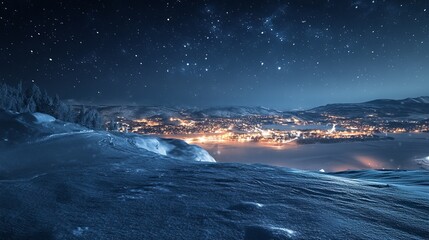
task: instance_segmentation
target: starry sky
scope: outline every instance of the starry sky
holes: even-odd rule
[[[300,0],[290,1],[268,0],[202,0],[198,1],[184,0],[167,1],[129,0],[7,0],[0,3],[0,81],[12,84],[22,81],[25,85],[34,82],[51,93],[57,93],[64,99],[93,104],[108,104],[210,106],[238,105],[271,107],[281,109],[307,108],[335,102],[357,102],[381,98],[402,98],[429,95],[429,0]]]

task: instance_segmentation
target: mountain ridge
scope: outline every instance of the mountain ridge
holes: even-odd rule
[[[302,113],[308,114],[313,112],[318,113],[330,113],[339,115],[358,116],[370,115],[374,112],[386,117],[406,117],[415,114],[429,114],[429,96],[420,96],[422,97],[399,99],[377,99],[369,101],[356,103],[334,103],[320,106],[306,110],[292,111],[282,111],[260,106],[255,107],[247,106],[226,106],[202,108],[192,107],[178,107],[156,106],[98,106],[97,108],[104,117],[111,119],[120,116],[130,119],[153,118],[153,117],[166,118],[191,117],[196,118],[206,118],[210,117],[217,118],[235,118],[253,116],[271,116],[275,115],[288,116],[293,116]]]

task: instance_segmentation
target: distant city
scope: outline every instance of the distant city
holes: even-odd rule
[[[122,114],[120,109],[113,108],[117,117],[111,117],[105,126],[115,126],[116,130],[123,132],[131,132],[141,134],[148,134],[179,138],[191,143],[222,142],[260,142],[266,144],[284,144],[294,142],[300,144],[323,143],[333,143],[351,141],[390,140],[392,134],[429,132],[429,116],[424,112],[429,106],[429,98],[412,98],[403,100],[378,100],[370,102],[357,104],[333,104],[305,111],[283,112],[261,108],[252,108],[240,107],[197,110],[169,109],[168,112],[164,109],[156,111],[151,107],[151,114],[137,107],[130,111],[137,111],[146,116],[139,118],[138,114],[133,117],[127,117]],[[113,115],[112,108],[99,108],[106,115]]]

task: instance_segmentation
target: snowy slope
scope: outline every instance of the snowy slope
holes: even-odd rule
[[[117,116],[121,116],[127,119],[137,119],[157,117],[169,118],[172,117],[178,117],[182,116],[181,114],[181,110],[177,108],[172,108],[160,106],[102,106],[97,108],[103,116],[107,119],[113,119],[117,117]]]
[[[9,154],[11,158],[4,161],[18,161],[17,157],[23,154],[22,161],[27,161],[26,152],[22,154],[22,149],[38,151],[45,157],[52,154],[50,149],[65,148],[64,151],[53,151],[62,154],[64,158],[77,158],[75,154],[81,154],[83,149],[91,152],[85,152],[82,157],[84,157],[88,154],[96,155],[99,154],[108,157],[112,154],[121,156],[125,158],[130,157],[147,156],[151,154],[160,155],[174,160],[189,161],[197,161],[216,162],[205,150],[193,145],[189,145],[180,140],[172,139],[165,139],[149,136],[143,136],[135,134],[128,134],[100,131],[94,131],[75,124],[68,123],[57,121],[49,115],[39,113],[31,114],[14,114],[3,111],[0,111],[0,127],[2,130],[0,133],[0,147],[3,147],[2,158],[7,158]]]
[[[309,111],[320,113],[327,113],[340,116],[353,117],[365,117],[371,114],[375,114],[380,117],[401,118],[399,117],[411,118],[429,114],[429,97],[421,97],[417,98],[409,98],[400,100],[382,99],[361,103],[339,104],[330,104],[312,109]]]
[[[262,116],[281,115],[281,112],[275,110],[262,107],[214,107],[212,108],[202,109],[198,110],[194,110],[191,114],[196,117],[204,117],[225,118],[234,118],[250,116]]]
[[[199,108],[172,108],[160,106],[102,106],[97,108],[106,119],[111,119],[117,116],[121,116],[127,119],[135,119],[159,117],[163,118],[178,117],[187,117],[204,118],[208,117],[217,118],[233,118],[251,116],[264,116],[279,115],[286,114],[276,110],[260,107],[218,107],[198,109]]]
[[[395,118],[405,118],[421,120],[429,117],[429,97],[424,97],[401,99],[403,100],[380,99],[362,103],[350,103],[330,104],[318,107],[305,111],[280,111],[263,107],[246,107],[242,106],[201,108],[186,108],[155,106],[102,106],[96,107],[107,120],[121,116],[129,120],[158,117],[167,119],[173,117],[211,118],[236,118],[254,116],[273,116],[273,115],[297,118],[297,115],[301,114],[309,120],[319,119],[321,113],[327,113],[340,116],[351,117],[365,117],[369,115],[376,115],[380,117]]]
[[[247,240],[290,239],[426,239],[429,234],[429,173],[425,171],[356,171],[331,174],[300,171],[260,165],[228,164],[200,162],[200,160],[211,161],[203,150],[180,141],[90,131],[81,127],[56,121],[43,121],[31,115],[16,115],[0,112],[0,174],[0,239],[243,239]]]

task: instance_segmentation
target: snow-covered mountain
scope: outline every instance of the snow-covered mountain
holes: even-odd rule
[[[405,118],[407,117],[419,119],[424,119],[429,118],[429,97],[420,97],[416,98],[410,98],[399,100],[382,99],[361,103],[350,103],[330,104],[303,111],[280,111],[263,107],[222,107],[200,108],[188,108],[155,106],[102,106],[97,108],[106,119],[113,119],[120,116],[130,120],[136,119],[156,117],[164,118],[179,117],[204,118],[236,118],[252,116],[269,116],[278,115],[289,117],[303,117],[309,120],[317,120],[321,114],[329,114],[347,117],[358,117],[360,118],[370,116],[398,118]]]
[[[204,150],[177,140],[170,140],[126,134],[90,130],[74,124],[65,123],[43,114],[16,114],[0,111],[0,239],[242,239],[246,240],[291,239],[425,239],[429,234],[429,171],[356,171],[331,174],[301,171],[261,165],[227,164],[216,163]]]
[[[111,119],[120,116],[124,117],[127,119],[135,119],[159,117],[161,118],[180,117],[207,118],[234,118],[250,116],[264,116],[279,115],[284,113],[279,111],[262,107],[227,107],[197,108],[183,108],[175,107],[153,106],[101,106],[97,108],[104,117]]]
[[[410,98],[399,100],[382,99],[361,103],[339,104],[330,104],[312,109],[308,112],[326,113],[335,115],[339,116],[354,117],[364,117],[375,114],[379,117],[415,117],[419,115],[429,115],[429,97],[420,97],[418,98]]]
[[[265,116],[278,115],[283,114],[276,110],[266,108],[262,107],[214,107],[205,109],[197,110],[190,112],[194,117],[201,117],[224,118],[234,118],[250,116]]]
[[[167,118],[174,117],[178,117],[182,116],[181,112],[185,110],[179,108],[159,106],[101,106],[97,108],[103,116],[107,119],[114,119],[118,116],[124,117],[124,118],[133,120],[138,119],[156,117]]]

